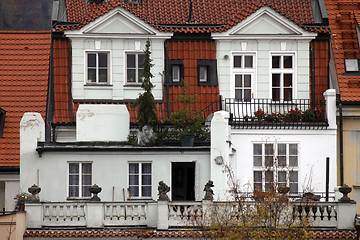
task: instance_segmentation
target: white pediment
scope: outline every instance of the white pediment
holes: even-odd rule
[[[299,35],[304,31],[300,27],[278,13],[269,7],[263,7],[250,16],[232,29],[229,33],[231,35],[276,35]]]
[[[268,6],[264,6],[230,29],[228,31],[220,33],[213,33],[212,35],[214,39],[290,39],[314,39],[317,35],[317,33],[307,31],[303,29],[298,25],[288,19]]]
[[[82,32],[86,34],[141,34],[139,35],[148,34],[155,34],[156,30],[151,26],[146,23],[140,19],[131,14],[125,10],[121,8],[117,8],[104,15],[97,19],[93,22],[84,27]]]

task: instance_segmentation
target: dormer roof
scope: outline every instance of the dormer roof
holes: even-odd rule
[[[168,32],[198,33],[223,32],[228,30],[233,27],[264,6],[268,6],[278,13],[296,24],[305,30],[317,32],[327,32],[326,28],[314,20],[312,4],[310,0],[294,0],[288,1],[266,0],[251,1],[245,0],[228,0],[224,1],[214,0],[142,0],[140,4],[133,4],[125,0],[108,0],[98,4],[89,2],[85,0],[66,0],[67,20],[70,24],[58,25],[56,30],[70,30],[79,29],[94,21],[114,9],[119,7],[126,10],[153,27],[159,31]]]

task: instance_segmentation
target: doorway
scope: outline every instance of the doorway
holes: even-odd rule
[[[172,163],[172,201],[194,201],[195,199],[195,162],[179,162],[175,163]]]

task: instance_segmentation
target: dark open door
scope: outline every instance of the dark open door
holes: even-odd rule
[[[175,201],[194,201],[195,199],[195,162],[181,162],[179,163],[172,163],[172,200]]]

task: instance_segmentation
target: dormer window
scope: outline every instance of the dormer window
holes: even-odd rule
[[[180,82],[181,80],[181,65],[172,65],[172,81],[175,82]]]
[[[108,84],[110,83],[109,78],[110,80],[109,68],[110,64],[109,63],[109,52],[86,52],[86,67],[87,71],[86,84],[92,85],[103,84]]]
[[[198,85],[201,86],[217,86],[218,82],[217,77],[217,61],[214,59],[200,59],[196,61],[198,66],[197,68],[198,78]]]
[[[6,112],[1,107],[0,110],[0,138],[4,137],[3,136],[5,121]]]
[[[201,82],[206,83],[208,80],[208,67],[206,66],[199,66],[199,82]]]
[[[359,63],[358,59],[345,59],[345,71],[348,72],[359,72]]]

